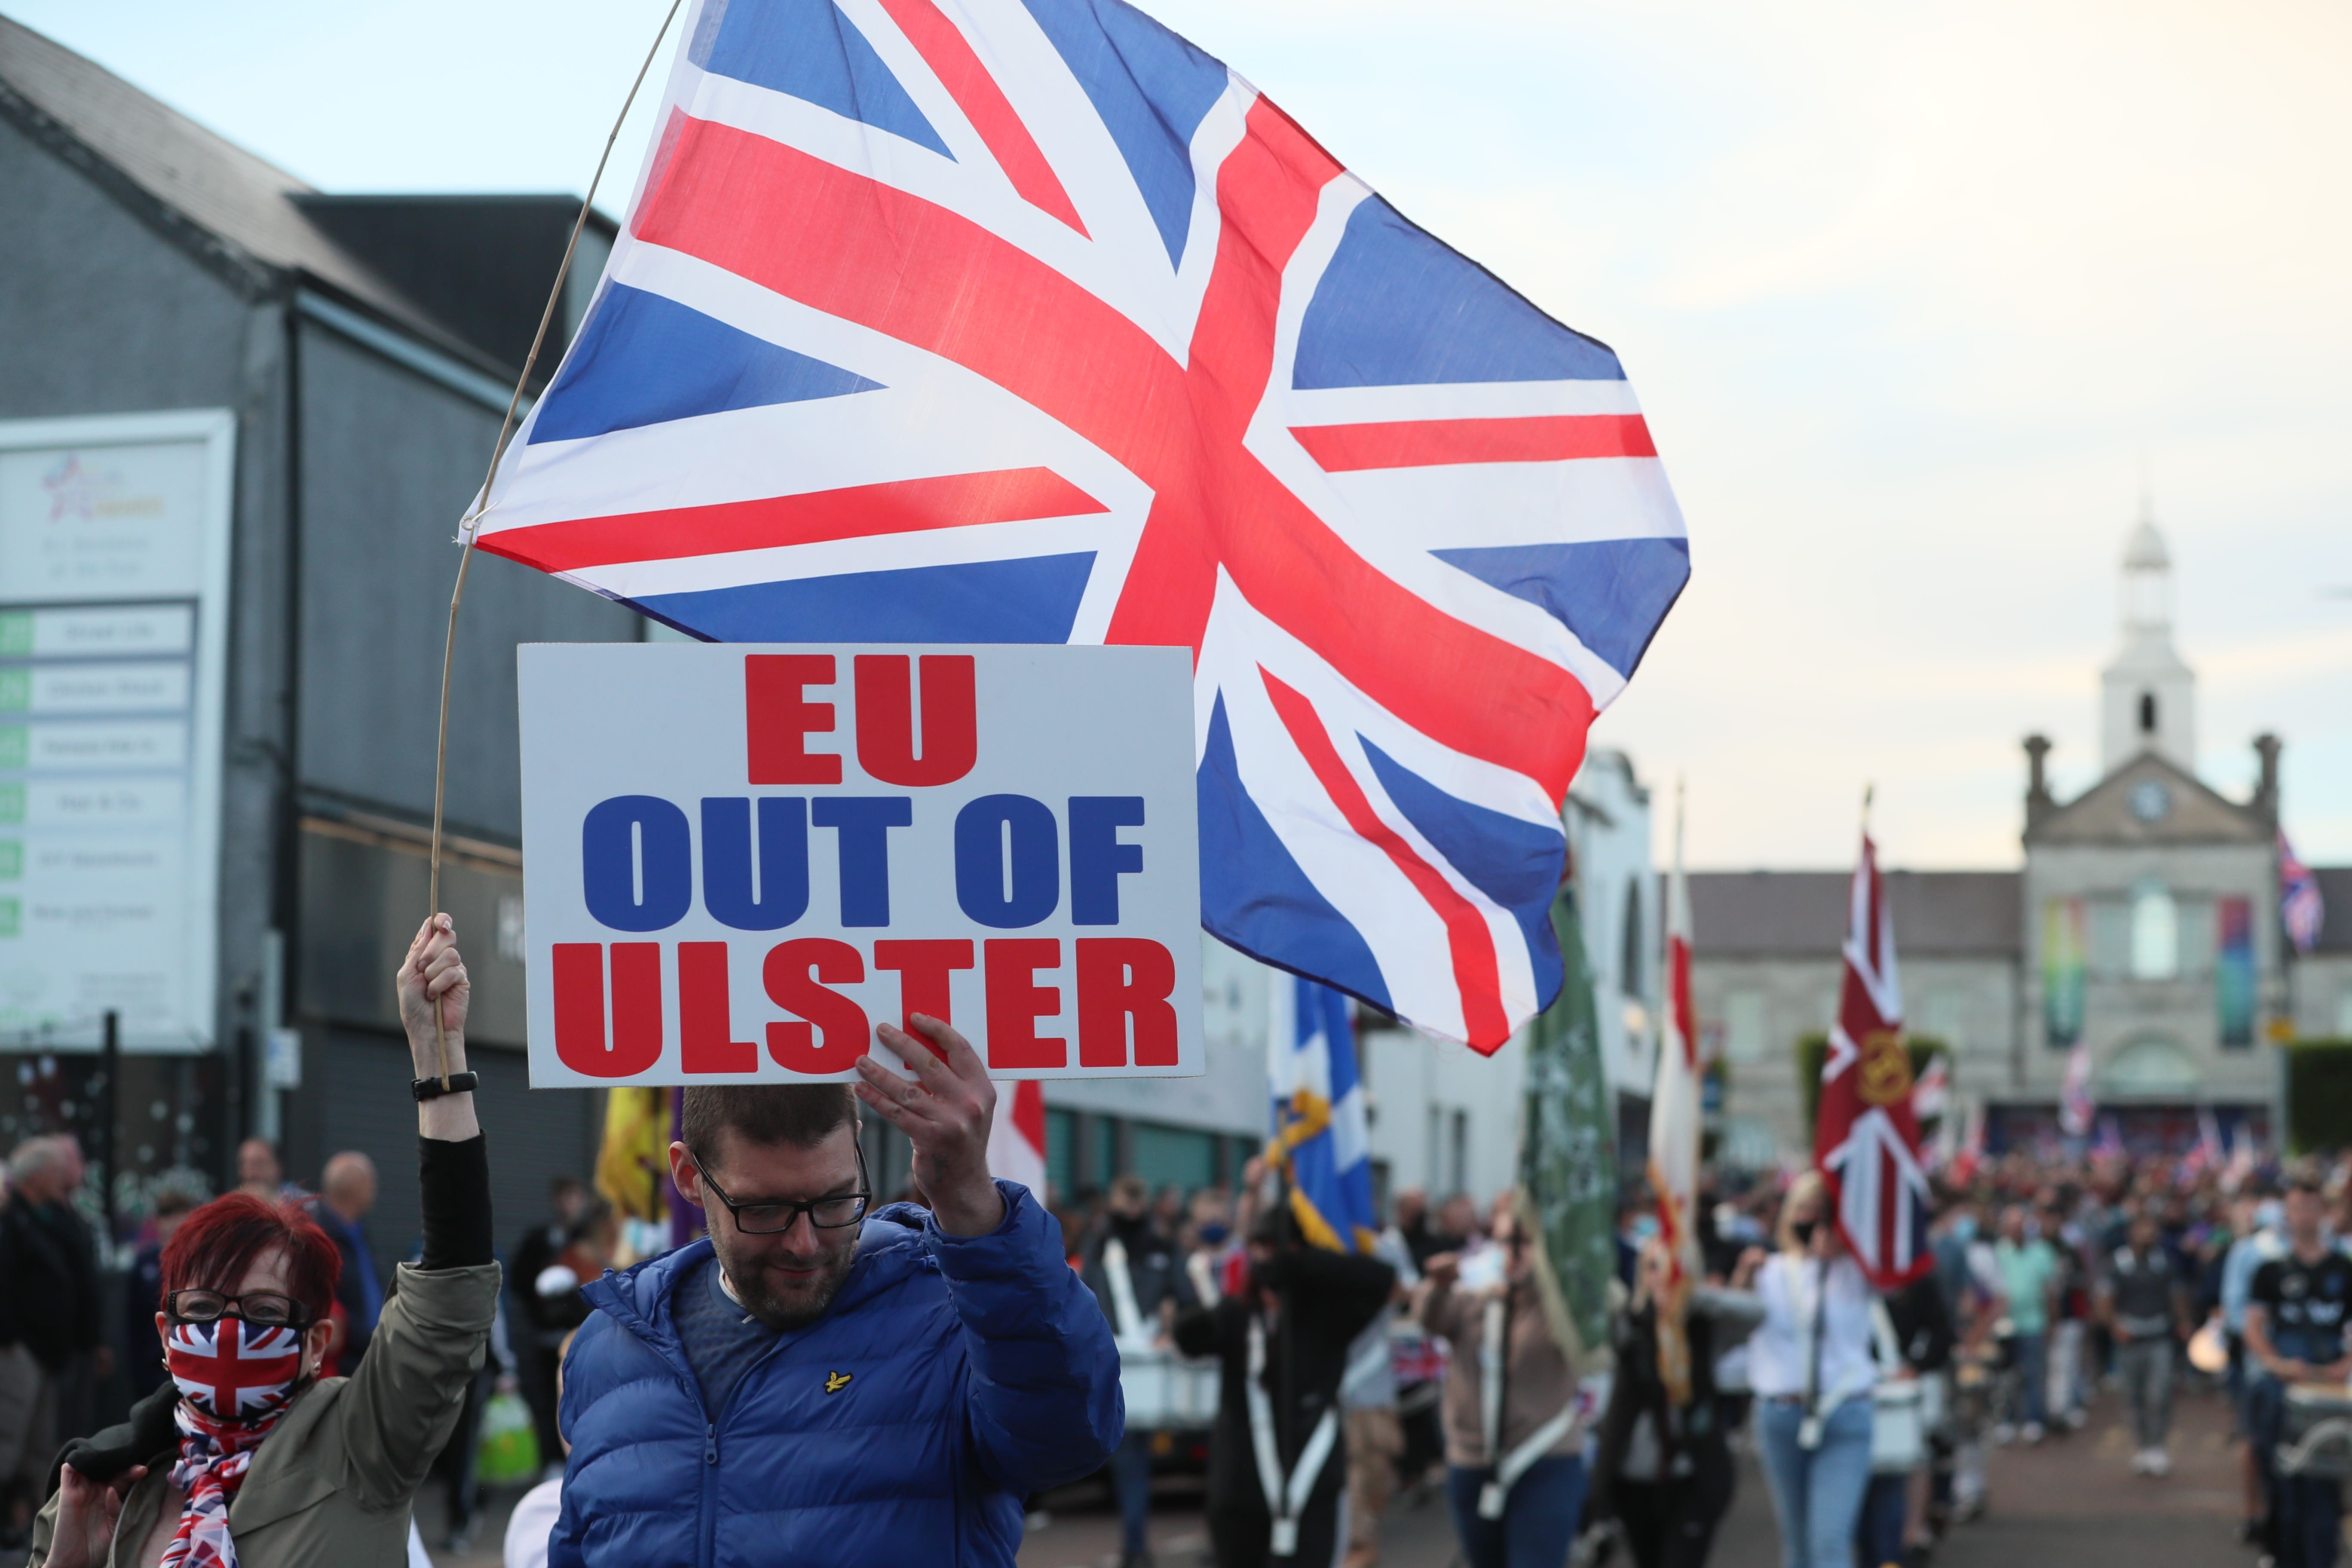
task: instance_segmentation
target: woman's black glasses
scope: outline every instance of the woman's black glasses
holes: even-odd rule
[[[863,1221],[872,1194],[861,1148],[854,1144],[858,1172],[857,1192],[808,1201],[740,1204],[728,1196],[689,1150],[688,1153],[703,1182],[730,1214],[739,1231],[748,1235],[781,1234],[790,1229],[797,1216],[805,1214],[813,1228],[838,1230]]]
[[[175,1321],[192,1323],[213,1323],[224,1317],[236,1318],[256,1326],[304,1328],[310,1319],[301,1305],[291,1298],[277,1292],[253,1292],[236,1296],[207,1289],[185,1289],[169,1293],[164,1301],[166,1311]]]

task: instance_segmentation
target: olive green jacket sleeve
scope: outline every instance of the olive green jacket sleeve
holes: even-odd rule
[[[348,1380],[332,1415],[333,1436],[342,1456],[342,1484],[365,1506],[381,1509],[407,1506],[456,1426],[467,1390],[482,1367],[500,1287],[501,1270],[496,1263],[428,1272],[404,1263],[396,1271],[397,1284],[356,1373]]]

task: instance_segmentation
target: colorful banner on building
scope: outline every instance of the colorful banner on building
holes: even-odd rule
[[[2216,901],[2218,944],[2215,974],[2215,992],[2221,1045],[2227,1048],[2251,1048],[2255,1037],[2256,984],[2252,902],[2245,897],[2222,897]]]
[[[2085,1005],[2087,942],[2084,901],[2079,899],[2052,899],[2045,903],[2042,936],[2042,976],[2045,1027],[2048,1046],[2053,1049],[2071,1047],[2082,1035]]]

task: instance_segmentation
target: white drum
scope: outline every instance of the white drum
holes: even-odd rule
[[[1873,1390],[1872,1471],[1880,1475],[1906,1475],[1925,1465],[1927,1458],[1926,1394],[1917,1379],[1885,1379],[1876,1384]]]
[[[1214,1360],[1191,1360],[1160,1349],[1121,1344],[1121,1382],[1128,1428],[1138,1431],[1180,1430],[1207,1427],[1214,1423],[1219,1397],[1219,1365]]]

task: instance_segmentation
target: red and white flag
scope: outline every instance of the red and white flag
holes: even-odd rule
[[[1903,1012],[1891,919],[1873,844],[1865,829],[1853,885],[1841,1003],[1824,1062],[1816,1126],[1815,1161],[1835,1194],[1840,1230],[1847,1247],[1874,1287],[1885,1290],[1915,1279],[1933,1264],[1926,1241],[1930,1192],[1922,1163],[1912,1074],[1902,1032]]]
[[[1948,1053],[1939,1052],[1930,1059],[1925,1071],[1918,1077],[1912,1097],[1915,1116],[1919,1122],[1945,1119],[1949,1100],[1949,1058]]]
[[[1041,1205],[1048,1202],[1045,1108],[1042,1082],[1026,1080],[1003,1085],[990,1135],[988,1159],[991,1175],[1027,1186]]]
[[[2078,1037],[2071,1048],[2062,1089],[2059,1117],[2062,1132],[2068,1138],[2088,1137],[2095,1119],[2096,1102],[2092,1090],[2093,1065],[2087,1039]]]
[[[1669,1256],[1666,1291],[1658,1317],[1659,1370],[1674,1404],[1688,1402],[1690,1372],[1682,1315],[1699,1267],[1696,1226],[1703,1109],[1696,1022],[1691,998],[1691,915],[1683,862],[1682,811],[1678,790],[1675,858],[1668,886],[1665,951],[1666,1003],[1649,1129],[1648,1175],[1655,1198],[1661,1237]]]

